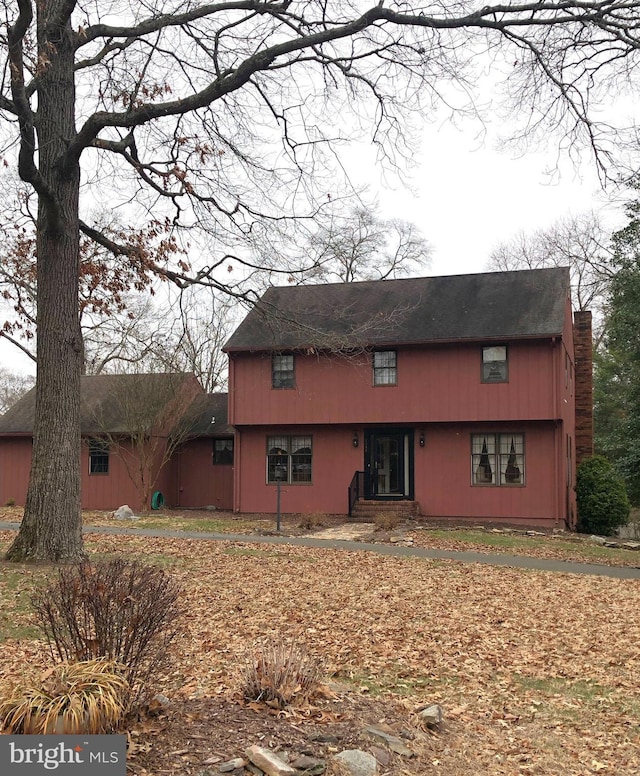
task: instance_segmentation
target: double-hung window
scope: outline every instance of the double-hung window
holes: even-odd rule
[[[295,388],[295,363],[293,354],[274,354],[271,361],[272,371],[272,388],[280,389],[285,388]]]
[[[280,482],[287,483],[310,483],[312,472],[312,436],[293,435],[291,436],[272,436],[267,438],[267,483],[272,484]]]
[[[89,474],[108,474],[109,470],[109,446],[107,442],[102,440],[89,440]]]
[[[489,383],[504,382],[508,382],[508,372],[507,349],[506,345],[482,347],[482,382]]]
[[[373,382],[374,386],[397,385],[397,354],[395,350],[389,350],[387,351],[377,351],[373,353]]]
[[[524,434],[518,433],[484,433],[471,435],[472,449],[471,461],[473,485],[491,485],[498,486],[525,485],[525,457]]]

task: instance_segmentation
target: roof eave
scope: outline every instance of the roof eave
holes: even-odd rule
[[[381,341],[353,346],[358,350],[371,350],[383,348],[391,348],[430,345],[439,345],[490,342],[547,340],[564,336],[562,330],[542,333],[507,335],[506,334],[485,336],[415,340],[395,340]],[[298,352],[308,350],[327,351],[331,352],[332,349],[310,343],[296,345],[250,346],[242,347],[238,346],[224,349],[230,355],[240,353],[271,353],[285,350]],[[346,346],[343,350],[350,350]]]

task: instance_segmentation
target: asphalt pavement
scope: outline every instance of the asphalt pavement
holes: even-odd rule
[[[495,554],[472,551],[453,551],[357,541],[276,535],[214,533],[130,528],[117,526],[84,526],[83,533],[92,533],[215,541],[235,543],[275,545],[288,545],[350,551],[363,551],[392,556],[450,560],[466,563],[472,563],[558,573],[587,575],[625,579],[640,579],[640,567],[621,567],[503,554]],[[0,530],[18,530],[19,523],[0,522]],[[637,560],[640,566],[640,552]]]

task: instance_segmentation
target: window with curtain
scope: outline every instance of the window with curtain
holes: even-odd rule
[[[508,372],[507,349],[506,345],[482,347],[482,382],[488,383],[499,382],[508,382]]]
[[[473,485],[495,485],[499,486],[524,485],[525,463],[525,451],[524,434],[518,433],[485,433],[472,435],[471,443],[472,451],[471,460]]]
[[[286,436],[272,436],[267,438],[267,483],[272,484],[282,482],[291,484],[300,483],[310,483],[312,472],[312,436],[300,435]]]

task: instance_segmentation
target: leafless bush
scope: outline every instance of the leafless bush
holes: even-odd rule
[[[387,530],[391,530],[397,527],[401,522],[401,515],[396,512],[390,511],[384,511],[376,514],[374,518],[374,522],[376,527],[375,530],[380,531]]]
[[[313,513],[309,514],[303,515],[300,521],[299,526],[300,528],[308,530],[326,525],[326,515],[321,513]]]
[[[124,674],[132,690],[132,700],[140,700],[151,676],[166,658],[168,646],[177,632],[179,587],[161,569],[119,559],[92,565],[88,563],[60,569],[57,579],[31,597],[36,618],[46,637],[53,657],[65,661],[83,661],[105,657],[125,666]]]
[[[271,642],[259,647],[256,653],[246,666],[242,678],[242,693],[246,700],[259,701],[275,708],[282,708],[304,702],[312,698],[320,687],[322,674],[320,665],[306,650],[293,644],[288,645],[280,643]]]

